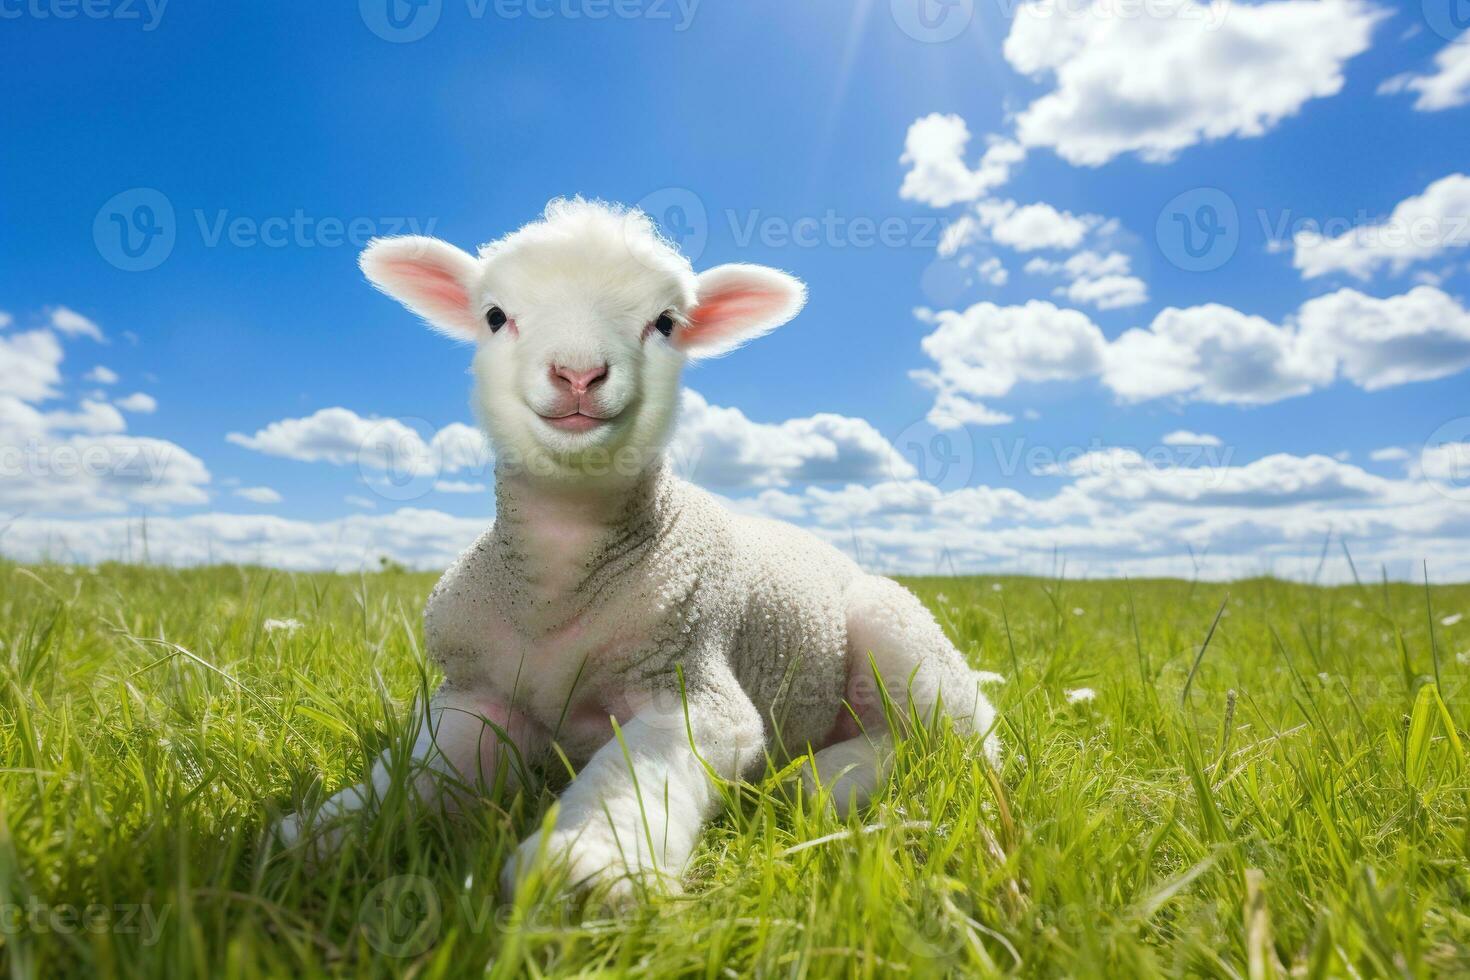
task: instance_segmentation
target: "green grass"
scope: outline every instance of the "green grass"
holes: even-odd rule
[[[1010,578],[924,579],[911,582],[975,663],[1009,675],[996,694],[1007,762],[992,780],[972,745],[940,728],[903,744],[893,781],[871,810],[847,822],[809,809],[783,778],[730,790],[737,804],[708,830],[680,898],[661,898],[616,921],[538,893],[508,909],[496,898],[495,876],[513,845],[540,821],[553,797],[546,789],[480,802],[456,819],[409,805],[396,791],[335,859],[315,869],[268,842],[268,822],[309,795],[355,780],[409,717],[415,692],[426,683],[419,618],[433,576],[390,571],[365,577],[285,574],[258,569],[0,567],[0,963],[14,976],[466,975],[865,975],[1019,974],[1032,975],[1376,976],[1470,974],[1470,783],[1466,763],[1470,622],[1444,626],[1443,617],[1470,610],[1470,586],[1365,585],[1323,589],[1259,579],[1230,584],[1065,582]],[[263,629],[268,617],[304,623],[294,634]],[[1224,616],[1193,673],[1201,645],[1228,592]],[[1069,704],[1067,690],[1095,688],[1095,701]]]

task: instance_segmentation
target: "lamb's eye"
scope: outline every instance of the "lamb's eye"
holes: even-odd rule
[[[663,336],[667,337],[671,336],[675,324],[673,318],[669,312],[664,312],[656,320],[654,326]]]
[[[497,307],[493,307],[486,313],[486,319],[492,333],[498,331],[507,321],[507,316],[501,308]]]

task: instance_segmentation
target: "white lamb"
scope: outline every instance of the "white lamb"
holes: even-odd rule
[[[579,770],[561,798],[549,840],[527,839],[507,866],[502,880],[510,890],[541,851],[566,863],[574,886],[603,886],[613,901],[626,900],[638,879],[676,882],[719,800],[710,773],[729,781],[756,774],[766,760],[815,753],[808,785],[841,808],[863,803],[876,787],[886,758],[886,719],[869,655],[899,712],[929,719],[940,704],[960,731],[984,734],[987,754],[995,760],[994,711],[979,690],[981,681],[915,597],[893,581],[867,574],[841,552],[793,525],[730,514],[716,499],[672,474],[663,453],[673,422],[684,361],[722,354],[789,321],[804,305],[804,286],[783,272],[754,265],[726,264],[698,275],[642,213],[576,199],[552,201],[541,219],[469,255],[439,240],[413,236],[375,240],[360,260],[371,282],[448,335],[475,342],[475,405],[496,451],[496,522],[445,574],[427,601],[426,647],[445,673],[415,747],[419,793],[435,792],[437,770],[473,785],[492,785],[510,742],[528,764],[548,757],[555,742]],[[357,808],[387,786],[387,765],[380,761],[368,786],[341,791],[315,815],[331,818]],[[300,837],[305,814],[282,826],[288,841]]]

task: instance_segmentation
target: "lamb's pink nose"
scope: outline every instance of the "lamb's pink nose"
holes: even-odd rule
[[[568,388],[571,392],[580,395],[605,380],[608,374],[608,367],[606,363],[595,368],[579,371],[564,366],[556,365],[551,368],[553,384]]]

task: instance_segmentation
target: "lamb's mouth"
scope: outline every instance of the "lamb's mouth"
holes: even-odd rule
[[[569,414],[555,417],[543,415],[538,416],[550,426],[560,431],[572,433],[585,433],[614,422],[619,415],[604,417],[591,415],[580,412],[574,412]]]

